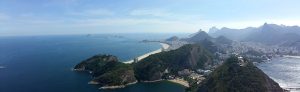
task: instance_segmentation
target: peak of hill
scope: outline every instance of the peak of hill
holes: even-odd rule
[[[229,39],[224,36],[220,36],[216,38],[215,41],[216,43],[227,44],[231,44],[233,41]]]
[[[224,36],[219,36],[215,38],[210,36],[211,35],[209,35],[204,31],[199,31],[189,38],[182,39],[184,40],[191,43],[198,44],[199,44],[208,50],[213,53],[217,52],[217,51],[221,52],[224,50],[221,47],[225,45],[226,43],[226,45],[230,45],[235,41],[233,41],[229,39]]]
[[[217,32],[219,29],[215,27],[213,27],[209,29],[208,33],[211,34]]]
[[[165,40],[168,41],[175,41],[179,40],[179,37],[175,36],[173,36]]]
[[[238,58],[233,56],[228,59],[220,66],[211,73],[208,77],[198,88],[198,92],[284,92],[284,91],[278,84],[270,78],[258,68],[251,63],[252,62],[249,62],[245,59]]]
[[[185,40],[189,42],[199,42],[203,40],[208,39],[208,40],[212,39],[212,37],[208,35],[205,31],[200,30],[200,31],[191,36],[191,37],[184,39]]]

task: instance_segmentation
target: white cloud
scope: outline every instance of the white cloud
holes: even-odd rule
[[[157,19],[142,19],[126,18],[107,18],[103,19],[92,19],[82,20],[78,20],[75,22],[83,25],[92,26],[128,26],[132,25],[145,24],[159,24],[166,23],[166,21],[162,21]]]
[[[128,14],[135,16],[151,16],[164,17],[172,15],[172,14],[164,10],[160,9],[137,9],[132,11]]]
[[[0,13],[0,19],[12,19],[8,22],[0,22],[0,26],[1,30],[8,30],[7,34],[11,30],[16,30],[15,33],[22,32],[17,30],[25,30],[29,31],[28,34],[32,31],[43,34],[43,32],[54,33],[87,33],[91,32],[95,33],[124,32],[164,32],[168,33],[175,32],[190,32],[190,33],[198,31],[200,28],[204,30],[208,30],[211,26],[216,26],[219,28],[223,27],[236,28],[243,28],[247,27],[252,26],[256,27],[261,25],[265,22],[270,23],[290,25],[300,25],[300,19],[264,19],[242,20],[219,21],[215,20],[207,20],[199,15],[185,15],[166,13],[168,12],[162,13],[140,13],[135,12],[135,16],[139,15],[140,16],[144,15],[148,16],[149,14],[152,16],[163,16],[161,17],[148,18],[146,17],[123,17],[125,18],[117,17],[92,17],[95,16],[104,16],[114,15],[114,12],[108,10],[102,9],[97,9],[95,10],[87,10],[79,12],[73,13],[73,15],[84,16],[88,16],[85,18],[40,18],[36,18],[34,14],[20,14],[21,17],[11,18],[9,16]]]
[[[25,13],[18,15],[23,18],[31,18],[35,17],[35,14],[31,13]]]
[[[3,13],[0,13],[0,20],[7,20],[11,18],[11,17]]]
[[[91,18],[89,19],[75,19],[71,20],[47,19],[26,19],[16,20],[10,23],[6,23],[6,25],[2,25],[2,29],[11,30],[20,30],[25,31],[23,30],[29,31],[28,34],[31,31],[42,34],[43,32],[44,31],[50,33],[60,33],[60,31],[63,33],[74,33],[83,32],[87,33],[92,32],[96,33],[123,32],[163,32],[167,33],[178,32],[194,32],[198,30],[198,25],[183,22],[179,21],[174,21],[157,19],[153,19],[125,18]],[[17,26],[19,27],[14,27]],[[66,31],[69,30],[71,31]]]
[[[114,12],[106,9],[88,9],[90,10],[77,11],[69,12],[68,14],[72,15],[85,16],[110,16],[116,14]]]

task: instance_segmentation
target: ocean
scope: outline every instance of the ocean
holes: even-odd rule
[[[152,40],[165,39],[174,35],[179,35],[177,34],[101,34],[95,35],[63,35],[41,36],[18,36],[0,37],[0,92],[183,92],[185,88],[181,85],[165,81],[153,83],[138,83],[122,89],[106,90],[99,90],[99,86],[86,84],[91,80],[91,76],[87,73],[83,73],[71,71],[71,68],[75,66],[78,63],[96,54],[110,54],[115,55],[122,61],[126,61],[143,54],[161,48],[160,43],[142,43],[139,41],[146,39]]]
[[[275,81],[283,88],[294,88],[290,91],[295,92],[300,92],[300,58],[286,57],[282,57],[280,58],[276,58],[270,61],[263,63],[258,64],[258,67],[270,77]],[[299,89],[294,89],[297,88]]]

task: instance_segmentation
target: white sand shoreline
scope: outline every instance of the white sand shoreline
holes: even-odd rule
[[[138,62],[139,61],[153,54],[159,53],[163,51],[164,50],[168,49],[170,46],[169,44],[164,43],[160,42],[161,48],[157,50],[147,53],[138,57],[137,58]],[[130,64],[134,62],[133,58],[132,60],[130,60],[122,63]]]
[[[186,87],[189,87],[189,83],[183,79],[174,79],[170,80],[166,80],[168,81],[182,85]]]
[[[98,88],[101,89],[111,89],[124,88],[127,86],[132,85],[137,83],[137,81],[131,83],[129,83],[125,85],[121,85],[109,86],[105,86]]]
[[[140,82],[148,83],[159,82],[164,81],[168,81],[174,83],[179,84],[185,87],[189,87],[189,83],[183,79],[182,79],[176,78],[178,79],[162,79],[150,81],[142,81]]]

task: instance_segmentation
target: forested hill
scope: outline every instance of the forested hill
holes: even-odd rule
[[[270,78],[258,68],[251,63],[246,60],[247,59],[243,59],[233,56],[228,59],[227,59],[225,63],[220,66],[210,74],[208,78],[199,86],[198,91],[199,92],[284,92],[284,90],[274,81]]]

